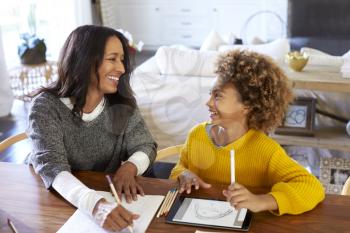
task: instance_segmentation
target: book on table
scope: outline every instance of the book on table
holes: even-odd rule
[[[134,220],[133,233],[142,233],[146,231],[155,214],[165,196],[157,195],[148,195],[142,196],[138,195],[138,200],[130,203],[127,203],[123,195],[122,201],[122,205],[127,209],[132,212],[141,215],[138,219]],[[57,233],[106,233],[108,232],[98,225],[91,217],[79,210],[76,210],[75,212],[68,220],[58,231]],[[115,202],[115,200],[111,193],[107,192],[98,191],[106,200],[111,202]],[[119,232],[130,232],[127,228]]]

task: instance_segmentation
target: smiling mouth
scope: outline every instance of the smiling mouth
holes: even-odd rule
[[[110,80],[116,81],[119,81],[119,77],[115,76],[108,76],[106,77]]]
[[[120,77],[116,76],[109,75],[108,77],[107,75],[107,79],[115,83],[115,85],[118,85]]]
[[[218,112],[209,110],[210,116],[212,118],[217,117],[218,116]]]

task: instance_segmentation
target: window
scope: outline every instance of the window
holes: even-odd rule
[[[17,53],[17,47],[20,42],[20,34],[27,32],[35,33],[39,38],[44,39],[47,47],[47,51],[46,55],[48,60],[57,60],[60,49],[70,32],[80,25],[92,23],[91,12],[91,3],[87,0],[36,0],[13,0],[2,3],[0,10],[0,23],[6,63],[8,68],[14,67],[20,63]]]

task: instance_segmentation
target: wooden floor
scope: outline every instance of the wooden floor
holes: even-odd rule
[[[10,136],[26,131],[28,120],[28,112],[30,107],[30,103],[19,100],[15,100],[10,115],[5,117],[0,117],[0,142]],[[7,162],[20,163],[24,163],[25,159],[30,151],[30,146],[28,141],[24,140],[15,144],[6,150],[0,153],[0,161]],[[140,65],[142,63],[149,58],[154,55],[155,51],[142,51],[141,53],[137,53],[135,60],[136,66]]]

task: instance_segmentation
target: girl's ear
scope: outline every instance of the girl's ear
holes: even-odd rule
[[[248,106],[244,106],[244,107],[243,111],[244,115],[248,115],[250,111],[250,107]]]

